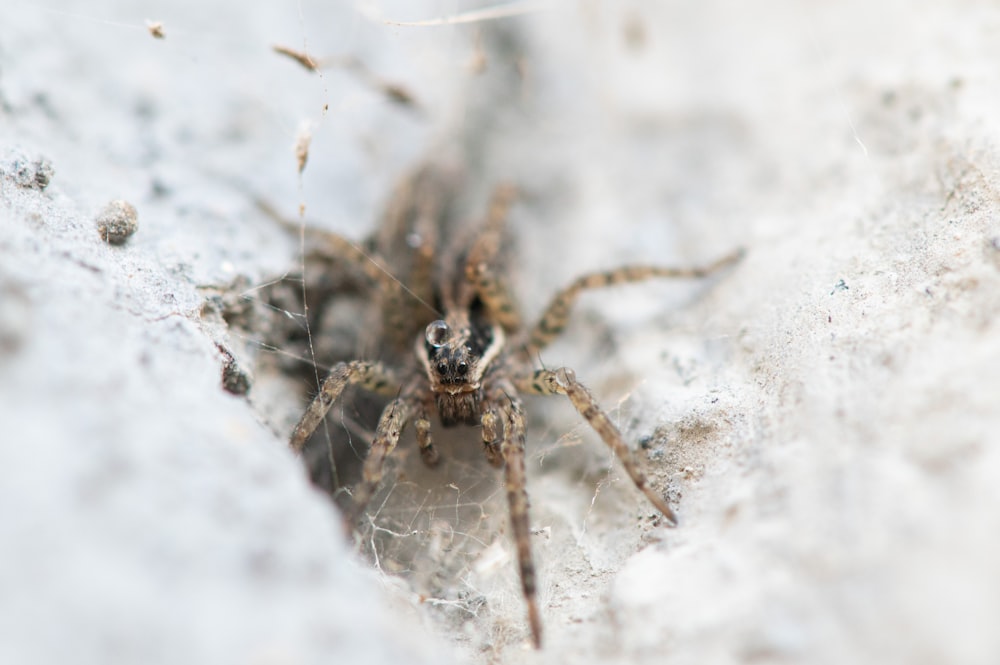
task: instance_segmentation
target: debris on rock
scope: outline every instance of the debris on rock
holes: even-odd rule
[[[50,161],[43,157],[32,159],[15,152],[11,157],[0,162],[0,175],[7,177],[20,188],[43,190],[48,186],[54,175],[54,170]]]
[[[97,217],[96,222],[99,234],[104,241],[113,245],[122,245],[138,230],[137,212],[134,206],[125,200],[114,200],[107,205]]]

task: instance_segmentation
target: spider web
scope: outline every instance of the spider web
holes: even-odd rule
[[[432,432],[443,461],[437,469],[427,469],[418,456],[412,428],[407,428],[386,464],[382,482],[355,531],[357,549],[386,578],[387,584],[438,616],[452,638],[471,644],[501,644],[524,639],[525,618],[502,473],[489,465],[482,454],[479,431],[473,427],[442,428],[434,419]],[[612,521],[634,509],[636,497],[609,450],[599,444],[567,403],[539,397],[528,401],[529,431],[527,458],[532,515],[534,561],[542,581],[542,599],[550,566],[567,551],[576,550],[586,568],[612,566],[606,537]],[[304,455],[316,481],[342,506],[351,506],[350,490],[357,481],[377,417],[386,403],[357,391],[348,391],[334,406]],[[272,313],[304,329],[303,312],[267,304]],[[627,393],[609,415],[624,430],[629,422],[622,409]],[[322,347],[320,325],[311,329],[311,353]],[[539,482],[542,469],[561,474],[563,481]],[[351,293],[336,299],[337,303],[354,312]],[[303,407],[298,403],[289,414],[297,420]],[[623,551],[634,549],[634,542],[623,539]],[[276,358],[286,357],[287,350],[277,349]],[[549,405],[543,418],[537,406]],[[301,365],[301,356],[293,354],[296,363]],[[252,296],[260,304],[259,291]],[[293,279],[288,286],[300,288]]]
[[[359,553],[386,576],[390,587],[399,590],[440,617],[451,635],[466,635],[473,641],[504,635],[523,636],[524,613],[502,473],[488,464],[483,454],[477,427],[444,428],[432,417],[432,433],[442,461],[436,469],[427,469],[418,455],[412,427],[406,428],[394,453],[387,459],[382,482],[355,530],[355,540]],[[351,389],[335,404],[304,454],[316,483],[328,491],[334,501],[345,507],[351,506],[351,489],[357,481],[377,417],[386,402]],[[549,466],[562,451],[576,452],[581,424],[570,430],[544,425],[529,433],[529,494],[534,498],[543,496],[535,491],[539,484],[530,482],[547,460]],[[533,543],[536,567],[543,568],[548,523],[536,519]],[[267,305],[276,316],[301,323],[303,313]],[[311,330],[314,351],[319,345],[320,330]],[[289,415],[296,420],[304,407],[298,402]],[[271,361],[287,359],[285,350],[277,349]],[[479,621],[487,622],[484,630],[470,630]],[[293,354],[292,363],[301,365],[301,356]],[[391,578],[406,581],[402,587],[392,583]]]

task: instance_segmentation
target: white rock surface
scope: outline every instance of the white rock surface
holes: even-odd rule
[[[999,11],[990,3],[837,3],[815,8],[786,1],[676,3],[602,2],[563,4],[503,22],[509,51],[476,50],[478,24],[416,28],[379,23],[372,15],[413,20],[459,12],[460,3],[257,3],[252,10],[219,3],[161,4],[107,1],[80,9],[70,3],[12,3],[0,29],[0,663],[348,662],[801,663],[995,663],[1000,657],[1000,433],[1000,236],[998,182]],[[200,314],[205,290],[242,275],[261,281],[295,266],[296,245],[253,205],[261,197],[360,239],[370,227],[394,180],[435,145],[471,149],[473,198],[503,179],[519,183],[525,200],[513,213],[518,270],[511,277],[527,311],[536,314],[557,287],[583,272],[630,262],[691,264],[744,245],[749,255],[737,269],[705,286],[647,284],[584,298],[566,337],[543,355],[546,366],[570,365],[600,396],[632,441],[645,439],[652,476],[670,491],[683,521],[676,531],[651,525],[649,508],[567,407],[533,399],[531,491],[547,644],[541,653],[524,650],[524,620],[495,477],[483,460],[454,462],[437,476],[409,466],[395,496],[458,496],[419,510],[433,525],[417,535],[418,577],[440,557],[460,562],[425,593],[354,561],[326,499],[309,488],[280,431],[300,407],[298,397],[253,390],[249,401],[221,390],[219,341],[240,341]],[[362,77],[334,69],[315,76],[269,50],[272,44],[361,59],[371,71],[413,93],[420,110],[399,108]],[[114,198],[136,205],[139,230],[120,248],[100,241],[93,217]],[[519,57],[520,92],[486,113],[489,75]],[[308,166],[299,178],[292,148],[304,120],[313,134]],[[39,159],[53,166],[47,189],[32,186]],[[441,547],[441,522],[470,542]],[[165,39],[152,38],[145,21],[162,21]],[[469,73],[485,56],[486,76]]]

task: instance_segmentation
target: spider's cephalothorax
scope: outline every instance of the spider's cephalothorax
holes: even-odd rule
[[[481,407],[483,396],[483,377],[504,346],[504,334],[501,327],[459,315],[449,317],[450,323],[445,320],[435,320],[427,326],[424,336],[416,341],[416,352],[429,382],[430,389],[434,396],[437,411],[442,425],[448,427],[458,424],[477,425],[482,414]]]
[[[502,470],[533,645],[541,645],[541,631],[525,482],[525,424],[520,393],[564,395],[617,456],[632,481],[673,527],[677,519],[661,494],[652,488],[621,434],[572,370],[534,368],[539,352],[561,333],[581,291],[659,277],[703,277],[740,259],[738,251],[703,267],[683,269],[648,266],[635,266],[584,275],[557,293],[535,326],[523,327],[502,277],[501,248],[506,212],[512,198],[512,188],[498,188],[484,226],[474,235],[450,227],[447,201],[437,169],[424,169],[403,183],[371,254],[335,234],[321,233],[321,250],[353,265],[373,283],[382,312],[383,353],[394,361],[391,367],[379,362],[359,360],[336,363],[292,433],[290,446],[300,452],[348,384],[392,399],[383,410],[362,470],[362,479],[354,489],[352,521],[360,517],[381,481],[384,463],[409,423],[413,424],[422,460],[433,467],[440,459],[432,441],[429,411],[436,411],[443,426],[477,425],[488,462]],[[452,241],[439,252],[439,240]],[[391,263],[380,255],[383,251],[394,258]]]

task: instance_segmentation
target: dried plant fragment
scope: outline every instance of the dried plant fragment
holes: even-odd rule
[[[304,52],[298,51],[287,46],[277,45],[272,45],[272,49],[277,53],[289,57],[310,71],[318,71],[319,65],[313,58]]]
[[[147,28],[151,36],[157,39],[164,39],[165,35],[163,23],[159,21],[155,21],[147,20],[146,23]]]

